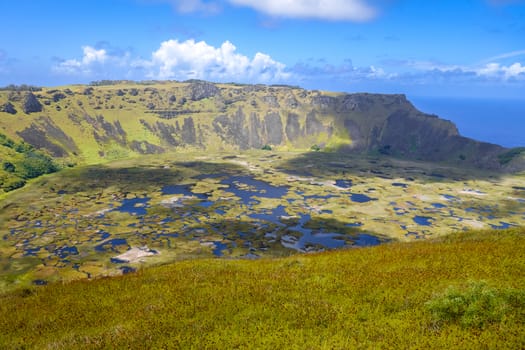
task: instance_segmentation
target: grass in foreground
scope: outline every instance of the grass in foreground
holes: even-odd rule
[[[0,296],[0,348],[197,348],[277,348],[300,349],[397,348],[464,348],[525,348],[525,229],[460,233],[432,242],[394,243],[376,247],[254,261],[217,259],[186,261],[164,266],[144,269],[138,273],[119,277],[52,285],[31,289],[22,289]]]

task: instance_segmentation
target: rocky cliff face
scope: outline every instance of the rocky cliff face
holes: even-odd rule
[[[325,93],[284,86],[217,84],[200,81],[183,82],[159,82],[144,84],[123,82],[99,86],[73,86],[61,89],[44,89],[37,95],[30,93],[19,99],[13,99],[8,92],[0,92],[0,115],[22,110],[25,114],[18,116],[19,124],[13,135],[57,157],[70,157],[83,161],[96,161],[98,157],[125,157],[133,153],[152,154],[181,149],[243,150],[268,146],[286,149],[309,149],[312,145],[343,152],[370,152],[406,158],[474,165],[487,168],[499,168],[498,156],[507,150],[502,147],[461,137],[452,122],[419,112],[403,95]],[[9,116],[0,119],[0,126],[9,122]]]

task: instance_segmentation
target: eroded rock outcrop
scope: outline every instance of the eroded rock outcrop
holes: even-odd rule
[[[79,151],[77,146],[71,137],[66,134],[53,120],[47,117],[40,117],[27,128],[24,129],[17,133],[24,141],[39,149],[47,150],[52,155],[56,157],[64,157],[70,154],[76,153]]]
[[[189,117],[184,119],[184,122],[182,128],[181,134],[182,142],[185,144],[193,145],[197,144],[197,139],[194,121],[191,117]]]
[[[29,92],[25,97],[23,103],[23,109],[24,113],[28,114],[32,113],[41,112],[43,108],[42,104],[41,104],[33,93]]]
[[[0,107],[0,112],[4,112],[10,114],[16,114],[17,112],[17,111],[14,106],[11,102],[7,102],[1,106]]]
[[[208,82],[202,81],[194,81],[189,85],[190,91],[190,98],[194,101],[198,101],[206,98],[210,98],[219,94],[220,94],[220,90],[213,84]]]

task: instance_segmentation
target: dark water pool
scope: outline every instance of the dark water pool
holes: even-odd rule
[[[122,238],[116,238],[104,242],[96,246],[95,247],[94,249],[99,252],[104,252],[108,249],[115,251],[115,247],[124,245],[128,245],[127,240]]]
[[[515,225],[508,223],[500,221],[500,225],[495,225],[491,224],[490,226],[494,229],[506,229],[515,226]]]
[[[69,256],[72,255],[77,255],[79,254],[78,249],[74,246],[66,246],[59,248],[54,251],[55,255],[62,259],[64,259]]]
[[[431,205],[435,208],[439,209],[444,208],[447,206],[441,203],[432,203]]]
[[[337,248],[341,248],[347,245],[346,240],[347,236],[339,233],[331,232],[314,232],[314,230],[303,227],[312,218],[307,214],[301,214],[299,222],[295,227],[289,227],[289,230],[301,233],[300,238],[293,234],[285,235],[281,238],[281,243],[284,247],[301,251],[307,251],[312,246],[320,246],[331,249]],[[353,238],[354,246],[360,247],[377,245],[381,243],[380,239],[370,234],[361,233]],[[353,227],[357,227],[361,225],[359,222]]]
[[[100,230],[96,233],[100,235],[100,237],[99,241],[102,241],[110,237],[112,235],[108,232],[103,230]]]
[[[44,280],[38,279],[37,280],[33,280],[32,283],[35,285],[41,286],[49,284],[47,283],[49,282]]]
[[[142,197],[144,198],[139,198],[123,199],[120,207],[115,208],[114,210],[128,213],[132,215],[146,215],[147,213],[146,207],[148,202],[150,201],[150,197]]]
[[[363,194],[359,194],[353,193],[350,195],[350,199],[354,202],[361,203],[365,203],[376,199]]]
[[[211,201],[208,200],[204,201],[203,201],[198,204],[198,206],[205,208],[208,208],[214,205],[215,203],[215,201]]]
[[[297,225],[289,228],[289,230],[301,233],[300,238],[293,234],[281,236],[281,243],[284,247],[300,251],[306,251],[309,246],[316,245],[320,245],[327,248],[337,248],[345,246],[345,242],[342,238],[342,235],[337,233],[314,233],[313,230],[305,228],[304,226],[312,217],[308,214],[300,214],[300,219]]]
[[[199,199],[204,200],[208,198],[208,195],[200,193],[194,193],[192,190],[192,186],[193,188],[194,184],[186,184],[180,185],[167,185],[162,187],[161,190],[162,195],[181,195],[190,197],[193,196]]]
[[[378,237],[368,234],[362,233],[364,234],[359,234],[355,240],[354,241],[355,246],[361,247],[370,246],[375,246],[381,244],[381,242]]]
[[[353,184],[351,180],[339,179],[335,181],[335,185],[341,188],[346,188],[344,189],[350,188]]]
[[[223,256],[223,251],[227,249],[228,247],[228,245],[219,241],[214,241],[214,248],[212,251],[212,253],[216,256]]]
[[[221,181],[221,184],[230,186],[225,191],[232,193],[241,199],[245,205],[250,205],[259,202],[252,197],[275,198],[280,198],[284,196],[288,193],[288,186],[275,186],[263,181],[257,180],[250,176],[231,176]]]
[[[277,207],[267,211],[263,213],[254,213],[249,215],[249,217],[254,219],[266,221],[273,223],[277,225],[283,225],[281,222],[281,217],[286,216],[288,215],[286,211],[286,207],[282,205],[277,206]]]
[[[459,200],[459,198],[455,196],[447,194],[442,194],[443,197],[448,200]]]
[[[28,248],[24,249],[24,256],[36,256],[36,253],[40,251],[42,249],[39,247],[35,247],[37,248]]]
[[[408,187],[408,184],[405,183],[395,182],[391,184],[393,185],[391,186],[406,188]]]
[[[433,220],[434,219],[430,217],[420,216],[415,216],[413,219],[413,221],[419,225],[424,226],[430,226],[431,224],[431,220]]]
[[[136,269],[132,267],[128,266],[121,266],[120,269],[124,275],[125,274],[132,273],[136,271]]]

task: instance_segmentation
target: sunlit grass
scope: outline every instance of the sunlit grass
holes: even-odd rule
[[[525,232],[522,228],[503,231],[485,231],[454,234],[436,241],[385,244],[374,248],[356,249],[254,261],[214,259],[185,261],[163,266],[144,269],[132,275],[15,290],[0,297],[0,348],[11,348],[226,348],[348,349],[353,348],[423,348],[448,349],[501,348],[517,349],[525,347],[525,313],[523,303],[515,302],[479,327],[477,323],[437,322],[428,302],[438,300],[452,289],[469,292],[469,285],[480,285],[497,297],[510,294],[522,295],[525,288]]]

